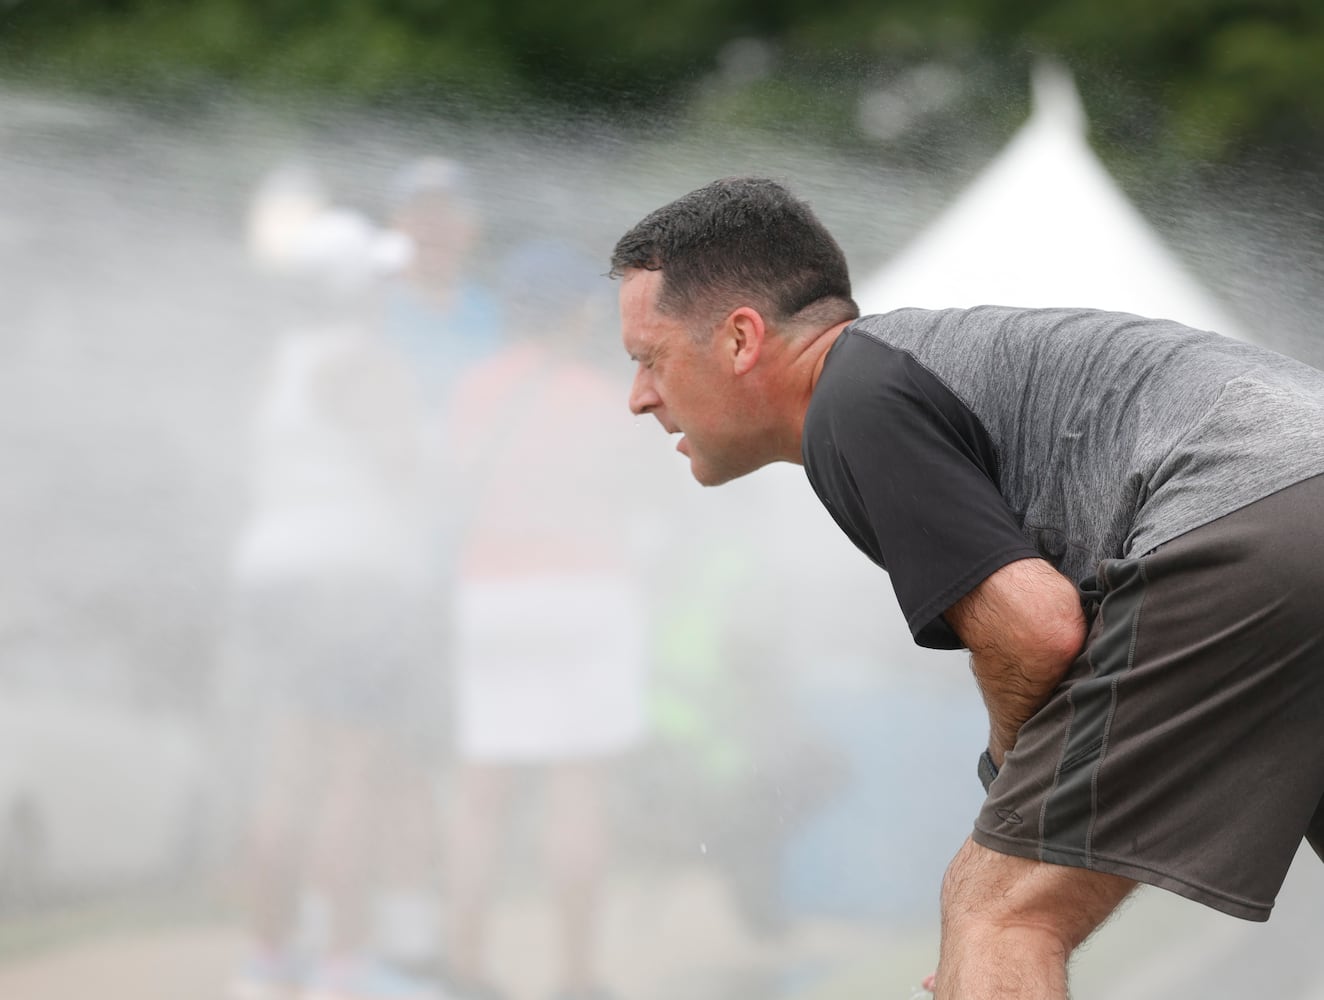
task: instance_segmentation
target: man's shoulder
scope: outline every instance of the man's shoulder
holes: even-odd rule
[[[976,310],[905,308],[862,316],[847,326],[830,352],[820,382],[827,396],[840,394],[854,399],[862,392],[872,396],[886,393],[888,389],[912,390],[917,379],[948,381],[949,357],[959,365],[973,363],[969,355],[979,353],[979,336],[966,337],[961,331],[967,323],[989,322],[988,317],[975,316]]]
[[[805,422],[808,446],[843,445],[847,440],[872,439],[881,434],[894,435],[905,434],[934,420],[964,422],[960,414],[969,407],[915,346],[868,325],[866,317],[846,328],[829,352],[811,398]]]
[[[846,328],[828,352],[819,378],[814,387],[810,410],[822,414],[825,410],[841,406],[857,405],[867,399],[876,399],[885,394],[889,386],[896,385],[899,371],[915,361],[905,349],[894,344],[886,336],[878,336],[866,322],[873,317],[863,317]]]

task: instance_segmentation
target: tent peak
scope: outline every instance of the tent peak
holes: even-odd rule
[[[1071,74],[1062,63],[1050,59],[1041,59],[1035,63],[1031,76],[1032,108],[1032,120],[1045,123],[1082,135],[1086,133],[1086,117],[1082,101]]]

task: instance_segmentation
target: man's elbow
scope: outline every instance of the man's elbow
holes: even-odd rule
[[[1086,638],[1085,616],[1077,603],[1062,607],[1060,613],[1037,619],[1023,641],[1022,670],[1032,673],[1041,681],[1055,683],[1063,677],[1083,650]]]
[[[1034,558],[1015,561],[1000,568],[946,612],[946,619],[975,657],[1015,665],[1018,672],[1037,687],[1054,687],[1083,649],[1086,639],[1086,624],[1077,588],[1048,563]]]

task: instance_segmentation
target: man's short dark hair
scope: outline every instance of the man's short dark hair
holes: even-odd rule
[[[834,323],[858,317],[859,311],[852,298],[847,263],[839,245],[806,204],[776,182],[760,178],[728,178],[712,182],[650,213],[620,239],[613,250],[610,275],[618,277],[633,269],[660,270],[664,276],[657,308],[672,315],[689,316],[703,309],[735,307],[743,297],[766,312],[771,322],[787,322],[813,305],[823,310],[823,321]]]

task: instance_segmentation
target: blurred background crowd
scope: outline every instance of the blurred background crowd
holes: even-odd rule
[[[1320,365],[1324,11],[1312,3],[1069,4],[705,4],[650,8],[361,0],[324,7],[295,3],[12,0],[0,7],[0,554],[0,995],[49,1000],[87,995],[240,997],[601,999],[907,996],[935,959],[938,879],[976,812],[983,716],[961,656],[913,650],[884,577],[838,535],[792,467],[778,467],[714,492],[699,489],[652,421],[631,418],[606,257],[616,236],[654,206],[722,174],[767,173],[806,196],[847,250],[864,306],[965,304],[967,275],[1009,270],[1023,296],[1125,297],[1151,282],[1177,319],[1211,323]],[[1308,882],[1267,928],[1246,929],[1145,894],[1130,925],[1081,960],[1079,996],[1159,996],[1199,975],[1204,996],[1324,997],[1317,884]],[[1020,223],[988,222],[995,205]]]

